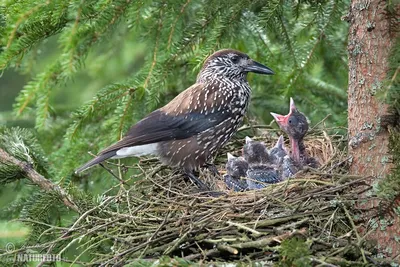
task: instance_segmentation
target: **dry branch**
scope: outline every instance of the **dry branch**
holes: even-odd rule
[[[42,189],[49,192],[54,192],[59,195],[64,204],[68,207],[77,212],[79,212],[79,208],[74,203],[70,195],[63,189],[51,181],[47,179],[37,172],[35,170],[31,165],[25,162],[19,160],[12,156],[2,149],[0,147],[0,161],[4,162],[8,162],[13,164],[17,166],[25,173],[27,178],[37,185]]]

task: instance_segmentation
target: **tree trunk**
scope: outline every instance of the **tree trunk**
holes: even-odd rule
[[[380,179],[389,173],[391,166],[388,148],[389,132],[380,126],[381,118],[386,113],[388,106],[376,96],[384,89],[383,82],[387,77],[389,53],[397,33],[391,29],[395,28],[388,10],[388,1],[376,0],[352,0],[348,19],[350,23],[348,43],[349,71],[348,104],[348,123],[349,145],[349,155],[353,158],[350,170],[352,174],[370,175]],[[400,244],[394,240],[400,236],[400,222],[397,217],[392,226],[379,228],[368,237],[377,239],[382,252],[389,257],[400,253]],[[400,5],[396,5],[395,10],[400,11]],[[375,202],[370,205],[379,205]]]

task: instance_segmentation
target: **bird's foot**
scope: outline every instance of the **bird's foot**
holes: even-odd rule
[[[218,176],[220,175],[218,170],[215,164],[211,163],[207,163],[202,167],[206,168],[213,173],[214,176]]]
[[[192,173],[186,172],[188,173],[185,173],[188,178],[197,185],[201,192],[203,192],[208,195],[214,197],[218,197],[222,195],[225,195],[225,193],[216,191],[213,191],[210,187],[205,184],[197,177]]]

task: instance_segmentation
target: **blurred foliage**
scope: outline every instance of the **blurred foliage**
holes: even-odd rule
[[[228,0],[133,1],[129,0],[58,0],[12,1],[2,0],[0,6],[0,125],[11,126],[34,127],[31,133],[23,132],[24,137],[35,136],[38,144],[44,151],[47,177],[74,190],[80,189],[95,194],[115,183],[105,171],[96,167],[82,177],[72,175],[73,170],[91,157],[87,151],[95,153],[121,137],[133,123],[152,110],[164,104],[193,83],[204,59],[216,50],[229,47],[240,50],[274,70],[276,74],[268,77],[250,74],[248,78],[253,91],[250,115],[265,123],[271,122],[270,111],[286,113],[289,96],[294,98],[298,106],[315,123],[331,114],[325,123],[346,126],[347,57],[346,52],[348,24],[340,19],[347,12],[348,0],[293,1],[271,0]],[[66,226],[68,219],[62,221],[63,211],[52,197],[23,186],[25,181],[0,186],[0,206],[6,207],[1,214],[1,219],[20,217],[56,221]],[[32,243],[42,229],[35,229],[28,238]],[[15,104],[11,113],[11,100]],[[92,201],[85,199],[90,207]],[[10,196],[9,191],[17,192]]]
[[[297,238],[293,238],[282,241],[280,251],[280,261],[275,265],[278,267],[291,267],[289,266],[303,267],[312,266],[311,257],[311,253],[307,245],[304,241]]]

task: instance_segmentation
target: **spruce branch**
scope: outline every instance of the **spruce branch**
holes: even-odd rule
[[[299,67],[297,63],[296,63],[295,57],[294,59],[296,68],[297,69],[293,71],[294,78],[293,78],[287,88],[291,88],[294,84],[295,85],[300,76],[301,76],[310,63],[318,46],[323,39],[325,35],[326,30],[333,20],[335,12],[337,7],[336,4],[334,4],[330,13],[325,23],[320,29],[320,31],[318,37],[310,39],[310,43],[313,43],[312,47],[309,51],[306,56],[302,61]],[[291,51],[294,48],[290,47],[289,47]],[[282,25],[284,25],[283,22],[282,20]],[[289,38],[289,36],[286,37]]]
[[[183,14],[187,5],[191,2],[191,0],[187,0],[186,3],[184,3],[181,9],[179,14],[176,17],[171,27],[170,33],[168,39],[167,51],[168,50],[169,50],[171,45],[173,34],[175,30],[175,27],[178,21]]]
[[[159,47],[159,44],[161,32],[163,25],[163,19],[162,21],[164,9],[162,7],[160,10],[158,26],[156,37],[155,45],[153,53],[153,57],[152,61],[151,66],[146,79],[144,82],[143,87],[146,89],[149,83],[152,73],[157,62],[157,55]]]
[[[23,171],[27,178],[37,185],[42,189],[48,192],[54,192],[58,194],[66,206],[79,213],[79,208],[74,203],[70,195],[66,192],[60,187],[44,177],[40,174],[29,164],[25,162],[19,160],[12,156],[2,149],[0,147],[0,162],[5,163],[11,163],[19,167]]]
[[[298,69],[299,65],[297,61],[297,56],[295,52],[295,50],[293,46],[293,41],[292,41],[285,23],[283,16],[279,15],[277,18],[281,28],[285,43],[289,51],[290,56],[291,55],[295,69]]]
[[[76,136],[83,125],[96,115],[97,116],[104,114],[112,108],[114,103],[118,100],[128,95],[129,94],[133,94],[136,90],[136,88],[130,88],[128,84],[122,83],[117,83],[105,87],[90,101],[84,105],[72,115],[73,123],[68,127],[65,138],[72,139]]]
[[[9,48],[11,45],[14,39],[18,29],[21,24],[30,16],[36,12],[42,7],[50,4],[50,1],[46,1],[46,2],[40,4],[36,6],[22,15],[16,23],[14,28],[8,40],[6,48]]]

